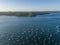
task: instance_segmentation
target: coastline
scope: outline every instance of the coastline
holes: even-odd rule
[[[0,15],[12,16],[32,16],[41,15],[53,13],[60,13],[60,11],[39,11],[31,12],[33,11],[29,12],[0,12]]]

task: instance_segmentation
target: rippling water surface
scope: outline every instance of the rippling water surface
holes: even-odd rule
[[[38,15],[35,17],[23,17],[9,16],[0,16],[0,45],[60,45],[60,13],[55,13],[57,14],[50,14],[42,15]]]

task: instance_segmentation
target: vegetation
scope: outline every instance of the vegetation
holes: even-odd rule
[[[40,11],[36,12],[37,11],[33,12],[0,12],[0,15],[4,15],[11,16],[32,16],[41,15],[48,14],[53,12],[53,13],[57,11],[46,11],[38,12]]]

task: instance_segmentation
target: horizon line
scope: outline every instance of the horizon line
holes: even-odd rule
[[[44,11],[0,11],[1,12],[46,12]],[[59,11],[59,10],[58,9],[58,11]]]

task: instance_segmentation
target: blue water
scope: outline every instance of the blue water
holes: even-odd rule
[[[56,13],[54,14],[53,12],[52,14],[38,15],[34,17],[24,17],[10,16],[0,16],[0,45],[60,45],[60,13]]]

